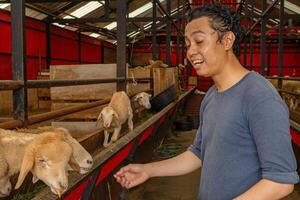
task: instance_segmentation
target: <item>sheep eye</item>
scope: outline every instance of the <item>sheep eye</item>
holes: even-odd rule
[[[38,163],[42,165],[42,166],[46,166],[47,164],[47,160],[45,158],[41,157],[39,158],[37,158]]]

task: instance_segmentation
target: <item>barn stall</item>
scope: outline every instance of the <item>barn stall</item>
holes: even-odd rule
[[[84,176],[72,172],[69,176],[69,189],[63,194],[62,199],[112,199],[125,198],[128,192],[115,183],[112,174],[127,162],[149,162],[155,148],[170,130],[176,117],[183,109],[196,129],[199,119],[199,109],[203,94],[194,93],[195,88],[204,92],[213,84],[209,78],[199,77],[188,61],[184,59],[186,52],[184,45],[183,29],[186,23],[185,16],[189,9],[212,1],[140,1],[70,1],[50,1],[36,0],[20,1],[11,0],[0,3],[0,33],[4,36],[0,38],[0,103],[0,128],[10,129],[25,128],[33,132],[41,132],[40,128],[59,127],[66,127],[72,134],[93,156],[95,164],[91,171]],[[290,110],[291,135],[298,163],[300,146],[299,137],[300,125],[299,96],[299,68],[297,60],[299,56],[299,14],[297,10],[298,2],[292,1],[280,2],[236,1],[225,0],[220,2],[226,4],[234,10],[238,10],[242,16],[243,23],[247,29],[246,38],[240,49],[240,61],[247,69],[257,71],[269,79],[285,100]],[[96,119],[103,106],[108,103],[112,94],[117,91],[125,89],[130,97],[142,90],[152,94],[154,98],[174,85],[177,90],[177,98],[161,110],[153,112],[143,110],[135,114],[135,129],[128,134],[124,126],[122,136],[118,142],[107,149],[101,147],[103,139],[102,130],[96,128]],[[34,199],[54,199],[58,198],[40,183],[33,186],[28,178],[26,185],[11,194],[17,198],[23,198],[21,194],[33,192],[38,188],[43,189]],[[81,16],[74,11],[88,5],[94,9]],[[163,60],[167,66],[152,67],[150,60]],[[147,5],[143,12],[138,9]]]

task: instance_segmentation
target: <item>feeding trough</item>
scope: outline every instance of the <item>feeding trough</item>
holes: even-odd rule
[[[150,104],[151,102],[151,109],[156,112],[161,110],[166,106],[177,98],[177,92],[176,87],[177,86],[173,85],[172,86],[160,93],[151,99]]]

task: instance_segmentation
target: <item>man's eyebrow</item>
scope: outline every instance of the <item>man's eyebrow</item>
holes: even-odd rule
[[[201,30],[199,30],[192,32],[192,34],[190,35],[200,34],[198,33],[203,34],[207,34],[205,32]],[[185,35],[186,40],[187,38],[187,36]]]
[[[206,33],[200,30],[199,30],[192,32],[192,34],[190,35],[198,34],[198,33],[202,34],[206,34]]]

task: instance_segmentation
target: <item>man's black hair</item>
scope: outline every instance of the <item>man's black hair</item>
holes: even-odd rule
[[[229,8],[225,5],[219,4],[207,4],[200,7],[197,7],[192,10],[191,11],[188,16],[188,22],[190,22],[195,19],[202,17],[207,17],[210,19],[209,22],[211,28],[215,30],[218,34],[218,41],[221,41],[222,38],[227,31],[229,31],[233,32],[236,38],[233,45],[233,50],[235,55],[239,57],[239,52],[240,44],[244,36],[244,31],[242,27],[240,22],[240,18],[238,13],[231,12]]]

